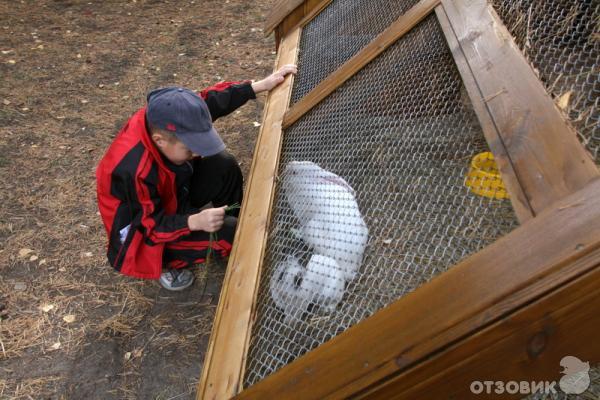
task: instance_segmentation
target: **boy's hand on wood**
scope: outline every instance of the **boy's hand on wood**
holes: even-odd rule
[[[190,215],[188,218],[188,226],[191,231],[198,231],[215,232],[221,229],[224,222],[225,212],[226,206],[223,207],[206,209],[196,214]]]
[[[297,66],[293,64],[285,65],[275,72],[262,80],[253,83],[252,87],[255,93],[259,93],[264,91],[268,91],[272,89],[284,81],[285,77],[289,74],[297,74]]]

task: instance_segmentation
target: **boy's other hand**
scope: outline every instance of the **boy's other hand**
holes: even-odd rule
[[[198,231],[200,230],[208,232],[215,232],[221,229],[224,222],[225,212],[226,206],[223,207],[206,209],[196,214],[190,215],[188,218],[188,226],[191,231]]]
[[[293,64],[285,65],[275,72],[267,77],[259,81],[252,83],[252,87],[255,93],[259,93],[265,91],[269,91],[284,81],[285,77],[289,74],[297,74],[297,66]]]

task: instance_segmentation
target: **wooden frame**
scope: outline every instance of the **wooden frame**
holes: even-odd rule
[[[240,219],[224,281],[197,395],[199,399],[221,399],[231,397],[240,390],[243,375],[252,318],[252,309],[255,299],[256,290],[260,277],[260,270],[267,231],[267,226],[274,189],[282,131],[281,122],[291,94],[293,77],[289,76],[285,82],[269,93],[265,107],[262,126],[258,137],[245,200],[240,213]],[[300,29],[289,34],[282,42],[276,65],[276,69],[286,64],[295,63]],[[262,240],[261,246],[256,244]]]
[[[569,126],[514,42],[510,34],[492,8],[483,0],[465,0],[461,1],[444,0],[436,12],[452,51],[491,148],[499,160],[499,164],[504,173],[503,179],[508,183],[516,213],[523,220],[527,207],[535,215],[557,200],[584,187],[599,175],[598,169],[577,139],[576,134]],[[512,171],[508,171],[508,163]]]
[[[559,302],[562,296],[554,298],[552,293],[560,293],[562,285],[593,272],[596,287],[600,287],[600,180],[596,180],[586,188],[566,198],[508,235],[370,317],[242,392],[234,399],[338,399],[365,393],[385,393],[387,384],[399,385],[409,393],[428,379],[437,382],[427,387],[437,393],[435,387],[443,378],[447,365],[432,357],[451,357],[462,342],[473,343],[485,350],[487,342],[478,336],[491,329],[493,336],[510,337],[514,333],[527,344],[527,339],[511,331],[511,318],[518,318],[520,310],[535,306],[536,302],[550,297]],[[556,335],[569,335],[561,330],[560,321],[549,319],[548,340],[555,340]],[[600,361],[600,345],[596,340],[582,343],[594,351],[595,361]],[[514,373],[509,379],[530,378],[519,371],[503,371],[499,374]],[[453,366],[466,374],[471,368],[469,362]],[[576,344],[582,342],[578,332],[569,342]],[[406,398],[438,398],[442,396],[413,396],[407,394]],[[597,325],[592,325],[591,338],[597,335]],[[588,318],[593,317],[582,308],[581,313]],[[525,348],[515,348],[515,354],[521,354]],[[472,356],[473,347],[468,347],[467,355]],[[542,316],[551,310],[542,307]],[[558,362],[553,366],[558,373]],[[598,303],[598,291],[594,302]],[[528,363],[519,357],[519,362]],[[408,375],[410,380],[402,381]]]
[[[283,124],[284,129],[290,126],[355,74],[416,25],[431,12],[436,5],[439,4],[440,0],[422,0],[400,17],[358,53],[326,78],[287,111],[284,117]]]
[[[276,43],[279,43],[280,39],[286,36],[289,32],[293,31],[297,28],[302,28],[319,13],[330,4],[332,0],[280,0],[274,7],[265,24],[264,31],[266,36],[270,35],[275,30]]]
[[[559,358],[570,353],[591,362],[600,362],[600,345],[594,340],[600,315],[586,310],[600,304],[600,174],[493,10],[484,0],[422,0],[352,59],[330,75],[283,116],[289,100],[291,84],[270,94],[252,168],[251,179],[211,338],[198,398],[222,399],[237,394],[236,399],[284,398],[289,399],[390,398],[471,397],[468,383],[474,380],[544,380],[557,378]],[[291,124],[432,12],[434,8],[482,128],[496,159],[522,226],[379,312],[240,393],[256,291],[270,211],[282,129]],[[296,27],[281,40],[279,63],[295,58],[302,24],[321,11],[298,18],[298,10],[314,0],[292,2],[296,11],[280,12],[278,26]],[[260,249],[248,249],[247,238],[256,228],[264,242]]]

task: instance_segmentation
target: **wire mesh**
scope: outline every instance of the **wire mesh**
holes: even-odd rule
[[[277,189],[257,299],[257,318],[253,327],[244,386],[251,385],[399,298],[516,227],[517,222],[465,90],[437,21],[433,13],[287,130],[283,140]]]
[[[577,132],[580,139],[598,165],[600,165],[600,112],[598,107],[600,95],[600,1],[593,0],[490,0],[493,6],[515,39],[516,43],[535,69],[549,94],[555,99],[558,106],[568,118]]]
[[[348,60],[399,17],[412,7],[419,0],[337,0],[332,3],[318,15],[303,29],[301,37],[297,76],[295,80],[292,96],[292,104],[299,100],[331,73]]]

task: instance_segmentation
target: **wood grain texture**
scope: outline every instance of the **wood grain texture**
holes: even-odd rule
[[[510,201],[520,223],[524,223],[535,215],[518,179],[506,148],[490,114],[468,63],[442,6],[438,5],[435,10],[439,22],[461,77],[481,126],[487,142],[494,156],[495,161],[501,173],[502,179],[510,195]]]
[[[274,30],[276,34],[276,45],[278,42],[278,37],[282,37],[286,35],[297,28],[302,28],[314,18],[332,2],[332,0],[308,0],[304,2],[304,4],[300,5],[286,16],[277,26]],[[266,36],[271,32],[265,32]]]
[[[471,392],[471,384],[475,381],[526,382],[555,381],[557,391],[561,373],[560,360],[569,354],[593,365],[600,363],[600,342],[597,337],[600,320],[600,251],[595,251],[596,266],[593,270],[552,291],[533,303],[527,305],[474,335],[470,336],[394,378],[382,382],[375,388],[365,391],[354,398],[387,400],[398,399],[450,398],[459,399],[480,398],[485,395]],[[505,392],[502,397],[494,394],[494,398],[523,398]]]
[[[480,105],[476,110],[484,127],[492,123],[498,138],[491,138],[490,144],[498,148],[495,141],[501,141],[506,153],[502,160],[505,173],[509,162],[534,216],[556,201],[582,188],[600,175],[593,161],[577,139],[576,134],[565,120],[513,40],[511,36],[491,6],[484,0],[441,0],[449,24],[456,38],[477,88],[471,87],[470,94],[474,104]],[[517,191],[517,203],[526,204]],[[517,183],[509,178],[508,182],[514,190]],[[459,49],[453,49],[455,55]]]
[[[283,83],[269,93],[265,107],[262,126],[258,137],[249,179],[240,215],[239,222],[223,285],[197,395],[197,399],[224,399],[232,397],[241,389],[245,360],[251,327],[253,309],[260,272],[273,194],[282,133],[281,122],[290,98],[293,78],[290,74]],[[300,33],[299,28],[282,40],[275,70],[286,64],[295,63]]]
[[[400,17],[358,53],[332,73],[294,105],[285,115],[283,125],[285,129],[295,122],[370,62],[427,16],[441,0],[422,0]]]
[[[383,381],[406,371],[463,339],[478,332],[517,310],[596,267],[599,263],[600,235],[600,180],[595,180],[583,189],[561,200],[512,232],[409,294],[239,394],[236,399],[284,398],[289,399],[335,399],[353,396]]]
[[[265,35],[269,35],[281,22],[299,7],[303,6],[305,0],[279,0],[273,7],[265,22],[264,31]]]

